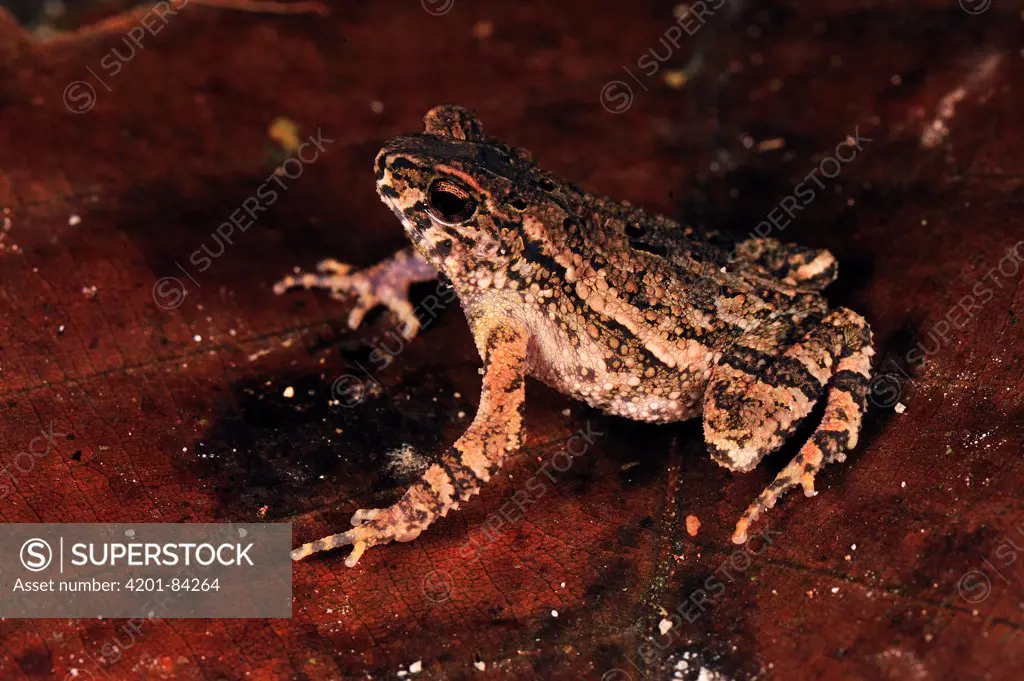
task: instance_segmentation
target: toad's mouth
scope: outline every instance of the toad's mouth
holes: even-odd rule
[[[435,263],[442,260],[441,256],[433,242],[427,238],[424,227],[418,224],[416,220],[411,219],[399,205],[397,199],[381,193],[379,195],[382,201],[392,212],[402,225],[410,241],[422,254]]]
[[[387,205],[399,221],[404,225],[409,226],[410,221],[401,209],[396,204],[393,200],[386,197],[382,197],[383,202]]]
[[[388,207],[403,226],[408,230],[420,231],[415,222],[406,215],[404,210],[398,205],[398,200],[379,191],[378,195],[383,203]]]

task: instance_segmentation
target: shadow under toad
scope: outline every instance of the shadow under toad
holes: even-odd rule
[[[213,425],[196,446],[196,457],[191,464],[201,479],[210,481],[220,502],[218,514],[234,519],[276,519],[339,505],[349,510],[357,505],[372,506],[393,496],[442,452],[444,432],[438,425],[451,420],[458,408],[446,377],[431,374],[420,375],[417,381],[390,388],[381,394],[369,389],[359,394],[340,392],[332,380],[332,374],[276,375],[234,383],[231,397],[222,412],[212,418]],[[405,466],[395,466],[395,458],[403,453],[414,460]],[[291,397],[283,396],[281,386],[289,386]]]

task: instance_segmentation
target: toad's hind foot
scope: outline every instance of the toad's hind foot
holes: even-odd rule
[[[816,494],[814,486],[815,475],[827,463],[845,460],[847,451],[856,446],[866,405],[871,372],[870,359],[874,353],[870,345],[870,334],[864,321],[853,313],[841,309],[830,315],[833,324],[838,326],[845,345],[837,355],[840,359],[827,385],[827,400],[823,419],[811,437],[803,446],[797,455],[749,507],[737,523],[732,539],[735,544],[746,543],[748,529],[764,510],[772,508],[781,496],[792,487],[800,484],[806,496],[811,497]]]
[[[367,313],[378,305],[383,305],[392,311],[403,324],[403,335],[407,338],[415,337],[420,328],[420,323],[408,298],[409,288],[413,283],[435,279],[437,275],[433,267],[409,248],[397,252],[391,257],[365,270],[354,272],[350,266],[332,259],[322,260],[317,266],[318,274],[309,273],[286,276],[274,285],[273,290],[278,296],[290,288],[301,287],[307,289],[320,288],[329,290],[332,297],[338,299],[355,296],[356,304],[349,314],[348,325],[354,329],[358,327]]]

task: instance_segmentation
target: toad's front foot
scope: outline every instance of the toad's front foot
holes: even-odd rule
[[[331,535],[303,545],[291,552],[293,561],[299,561],[315,553],[349,545],[354,547],[344,564],[349,567],[355,566],[367,548],[394,541],[403,542],[414,540],[437,519],[459,508],[459,493],[463,500],[478,492],[480,481],[473,471],[457,463],[463,455],[457,442],[442,464],[434,464],[405,493],[396,503],[386,508],[357,510],[351,519],[352,529],[342,533]]]
[[[392,311],[403,325],[403,335],[407,338],[415,337],[420,328],[420,323],[408,298],[411,284],[436,278],[436,270],[409,248],[397,252],[391,257],[363,271],[353,271],[351,266],[332,259],[322,260],[317,266],[317,274],[309,273],[286,276],[274,285],[274,292],[279,295],[294,287],[329,289],[332,297],[338,299],[354,296],[357,302],[349,314],[348,323],[351,328],[356,329],[370,310],[381,304]]]
[[[346,567],[354,567],[368,547],[393,541],[410,541],[416,538],[429,523],[421,524],[413,521],[402,512],[402,506],[397,504],[387,509],[359,509],[352,517],[353,529],[346,532],[328,536],[303,545],[292,551],[291,556],[294,561],[302,560],[312,554],[352,544],[353,550],[345,561]]]

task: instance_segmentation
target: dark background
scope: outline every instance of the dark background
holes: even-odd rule
[[[4,7],[21,23],[31,30],[44,32],[51,31],[55,32],[73,30],[81,26],[130,8],[136,5],[146,4],[130,0],[68,0],[49,2],[43,2],[39,0],[3,0],[0,5]]]
[[[648,78],[636,63],[673,25],[673,3],[457,1],[441,15],[438,2],[330,3],[330,15],[279,15],[212,8],[194,0],[111,73],[109,57],[145,19],[146,7],[119,16],[100,6],[81,30],[30,33],[0,12],[0,209],[7,209],[0,248],[0,522],[291,521],[297,544],[346,526],[353,509],[389,503],[469,422],[479,397],[478,359],[460,311],[452,305],[372,381],[358,372],[395,321],[381,313],[356,332],[343,324],[350,304],[316,293],[272,294],[274,280],[329,255],[365,267],[404,244],[401,228],[375,196],[371,162],[383,139],[417,129],[430,106],[453,101],[475,109],[490,132],[532,151],[543,166],[596,192],[627,199],[693,224],[748,233],[854,130],[872,140],[779,236],[836,253],[842,268],[828,300],[861,312],[874,327],[880,375],[858,449],[819,475],[817,498],[789,495],[763,519],[773,543],[757,555],[738,553],[728,537],[739,514],[796,450],[790,445],[749,475],[733,475],[709,461],[697,423],[655,427],[603,416],[535,383],[528,384],[527,446],[477,498],[411,543],[374,548],[350,571],[340,551],[296,565],[292,620],[152,620],[133,636],[114,620],[0,620],[0,679],[389,679],[421,660],[421,679],[665,679],[721,673],[727,679],[1019,679],[1024,665],[1024,428],[1021,271],[1024,158],[1024,23],[1021,3],[943,0],[728,3]],[[188,260],[288,155],[281,128],[334,140],[265,214],[202,273]],[[602,433],[520,518],[483,535],[497,513],[580,428]],[[66,437],[55,450],[33,460],[18,456],[51,421]],[[601,90],[613,80],[627,82],[635,96],[619,114],[602,107]],[[367,386],[358,404],[338,404],[331,385],[351,373]],[[696,617],[686,603],[715,574],[726,586]],[[680,608],[692,615],[661,636],[658,622]],[[159,294],[170,276],[188,292],[180,301]],[[479,563],[464,563],[466,541],[484,542]],[[690,513],[703,522],[694,538],[683,527]],[[975,295],[980,307],[963,313],[964,295]],[[907,360],[919,342],[926,358]]]

